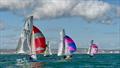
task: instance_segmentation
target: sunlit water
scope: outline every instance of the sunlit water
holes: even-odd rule
[[[25,55],[17,55],[14,54],[10,55],[0,55],[0,68],[120,68],[120,54],[99,54],[92,57],[88,56],[90,55],[84,54],[77,54],[73,55],[73,56],[72,60],[65,60],[61,57],[57,57],[56,55],[48,56],[50,57],[45,57],[42,55],[38,55],[38,57],[39,61],[37,62],[29,62],[28,59],[29,61],[29,56]],[[17,60],[19,59],[23,59],[23,57],[25,61],[22,63],[18,63]]]

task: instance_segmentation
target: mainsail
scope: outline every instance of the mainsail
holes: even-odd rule
[[[21,34],[18,42],[17,53],[21,53],[25,54],[26,52],[26,55],[29,51],[30,53],[30,41],[32,40],[30,40],[32,32],[33,20],[33,16],[31,16],[27,18],[25,22],[24,27]]]
[[[64,54],[65,45],[64,40],[65,32],[64,28],[60,33],[60,45],[58,50],[58,54],[56,55],[61,56]]]

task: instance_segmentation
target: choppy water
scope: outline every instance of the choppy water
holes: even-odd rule
[[[43,55],[39,55],[38,58],[41,61],[37,62],[29,62],[27,61],[21,64],[19,64],[15,61],[18,59],[25,58],[27,60],[28,60],[28,56],[26,55],[17,55],[14,54],[10,55],[0,55],[0,68],[120,68],[120,54],[99,54],[92,57],[88,56],[90,55],[84,54],[76,54],[74,55],[72,60],[65,60],[61,58],[63,57],[58,57],[55,55],[53,55],[49,57],[44,57]]]

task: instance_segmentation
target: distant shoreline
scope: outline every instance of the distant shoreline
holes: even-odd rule
[[[113,53],[111,54],[116,53],[114,54],[119,53],[120,53],[120,49],[115,49],[111,50],[105,49],[100,49],[99,48],[98,53],[103,54],[108,54]],[[17,54],[16,51],[16,49],[0,49],[0,54]],[[76,55],[77,54],[86,54],[88,50],[87,48],[81,48],[77,49]],[[57,54],[57,49],[53,49],[51,50],[53,54]]]

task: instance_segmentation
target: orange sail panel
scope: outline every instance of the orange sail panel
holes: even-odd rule
[[[32,34],[34,39],[34,45],[35,49],[34,47],[36,54],[40,54],[44,52],[46,47],[46,40],[42,32],[35,26],[33,26]]]

